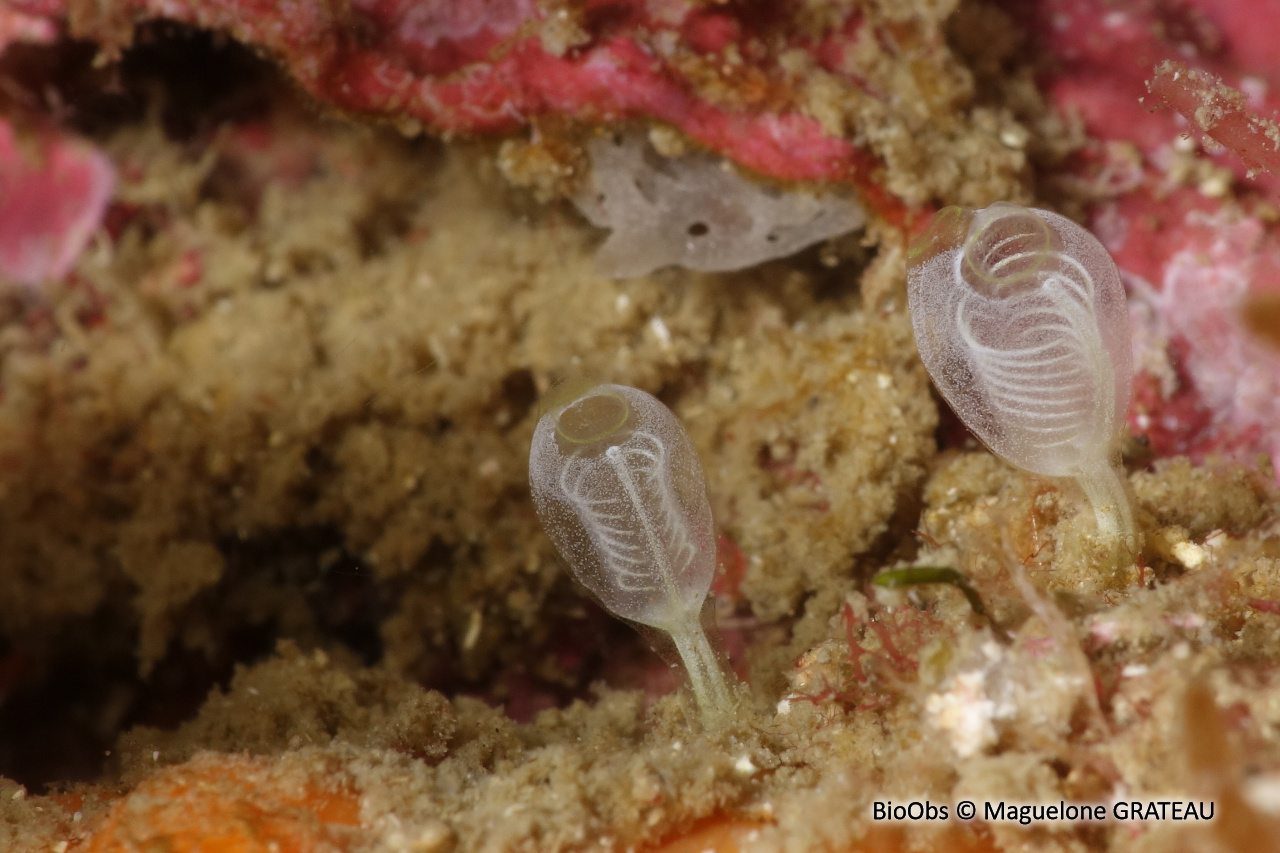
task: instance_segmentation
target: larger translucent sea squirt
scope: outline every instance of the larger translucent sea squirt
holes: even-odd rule
[[[602,383],[547,411],[536,426],[530,453],[530,486],[542,525],[579,582],[614,615],[668,634],[686,668],[692,690],[704,720],[713,720],[729,706],[732,698],[726,676],[699,619],[715,570],[714,526],[699,461],[685,430],[668,408],[651,395],[631,387]]]
[[[1112,461],[1116,439],[1128,409],[1132,368],[1131,341],[1125,294],[1115,265],[1105,248],[1087,231],[1059,214],[1001,202],[979,211],[950,206],[939,212],[930,230],[913,241],[908,253],[908,290],[914,332],[921,357],[936,386],[970,430],[994,452],[1015,465],[1044,476],[1073,478],[1082,486],[1095,515],[1100,536],[1126,542],[1134,530],[1128,495]]]

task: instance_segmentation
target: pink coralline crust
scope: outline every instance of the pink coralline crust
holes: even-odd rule
[[[1185,229],[1189,236],[1194,228],[1202,232],[1202,240],[1184,246],[1170,256],[1165,266],[1161,292],[1154,298],[1161,318],[1191,349],[1187,364],[1203,400],[1212,410],[1223,412],[1240,430],[1272,431],[1268,438],[1271,452],[1280,459],[1280,433],[1271,430],[1280,421],[1280,397],[1277,393],[1277,379],[1280,375],[1280,356],[1241,333],[1240,309],[1262,258],[1269,254],[1274,258],[1279,248],[1273,234],[1266,233],[1256,217],[1236,218],[1225,212],[1198,220],[1190,217]]]
[[[55,40],[59,31],[55,16],[60,11],[56,7],[61,4],[47,2],[42,4],[33,2],[29,11],[23,11],[0,4],[0,54],[10,45],[17,42],[42,43],[49,43]],[[44,7],[50,7],[46,12]]]
[[[1267,286],[1276,287],[1275,273],[1280,263],[1280,236],[1243,211],[1217,208],[1192,191],[1183,190],[1161,201],[1168,225],[1143,214],[1141,203],[1151,201],[1136,196],[1120,201],[1118,208],[1130,207],[1128,233],[1109,235],[1108,244],[1123,270],[1132,292],[1135,337],[1148,366],[1146,377],[1140,377],[1130,421],[1134,431],[1148,435],[1157,454],[1188,453],[1196,457],[1214,453],[1238,456],[1244,463],[1261,450],[1280,460],[1280,397],[1277,393],[1280,355],[1244,332],[1241,311],[1245,295]],[[1168,359],[1163,366],[1152,357]]]
[[[1265,64],[1243,65],[1218,23],[1222,18],[1237,28],[1240,23],[1226,13],[1231,4],[1210,0],[1174,3],[1169,0],[1134,0],[1121,4],[1098,0],[1042,0],[1027,18],[1030,25],[1061,65],[1041,82],[1056,105],[1082,118],[1091,135],[1104,140],[1122,139],[1135,143],[1150,157],[1186,131],[1186,122],[1170,110],[1156,110],[1146,85],[1158,63],[1171,58],[1222,77],[1230,85],[1239,86],[1245,77],[1261,82],[1264,90],[1254,108],[1266,113],[1280,108],[1280,74],[1274,42],[1269,56],[1254,48],[1250,53],[1265,56]],[[1231,157],[1222,160],[1243,175],[1248,167]],[[1246,4],[1252,7],[1271,5],[1280,15],[1280,5]]]
[[[389,42],[401,51],[411,71],[418,76],[447,75],[470,63],[486,61],[505,39],[511,36],[526,22],[534,19],[535,9],[531,0],[457,0],[453,2],[424,3],[419,0],[360,0],[352,5],[375,25],[377,31],[390,34]]]
[[[511,133],[541,117],[554,116],[599,124],[640,118],[668,122],[710,148],[759,173],[784,180],[850,181],[870,195],[869,202],[895,218],[901,211],[870,179],[875,162],[846,140],[826,134],[815,120],[793,110],[766,109],[761,105],[731,108],[707,102],[681,68],[675,47],[701,51],[738,43],[755,67],[776,68],[776,55],[748,45],[751,28],[729,12],[678,0],[591,0],[581,6],[582,37],[560,54],[544,44],[542,9],[529,0],[358,0],[350,5],[264,0],[125,0],[111,4],[113,16],[130,13],[138,20],[161,17],[228,32],[241,41],[275,54],[303,87],[322,100],[352,112],[417,120],[434,133]],[[76,23],[90,37],[96,36],[92,19]],[[35,0],[14,0],[20,8],[33,8]]]
[[[0,119],[0,279],[31,286],[66,275],[100,223],[115,185],[114,171],[108,157],[85,141],[39,132],[28,138],[19,138],[13,126]]]
[[[1157,454],[1230,455],[1250,464],[1259,450],[1280,457],[1280,358],[1250,337],[1240,313],[1246,296],[1277,287],[1276,271],[1280,268],[1280,234],[1258,214],[1251,194],[1273,201],[1280,196],[1280,177],[1262,173],[1249,178],[1250,165],[1228,151],[1201,152],[1245,190],[1243,204],[1231,199],[1224,186],[1193,188],[1173,184],[1169,166],[1187,156],[1181,140],[1192,130],[1185,119],[1170,109],[1159,109],[1145,90],[1156,64],[1172,58],[1213,74],[1246,91],[1249,108],[1265,115],[1280,107],[1280,52],[1275,29],[1257,24],[1280,13],[1279,3],[1234,3],[1227,0],[1135,0],[1121,4],[1098,0],[1045,0],[1023,17],[1055,59],[1055,68],[1041,83],[1060,110],[1080,117],[1097,144],[1081,158],[1081,167],[1111,199],[1095,208],[1092,227],[1114,255],[1130,291],[1134,317],[1136,381],[1130,428],[1149,438]],[[1120,166],[1112,145],[1136,145],[1137,161]]]
[[[817,121],[794,107],[777,59],[787,48],[807,49],[838,74],[842,50],[786,35],[790,4],[740,10],[679,0],[592,0],[574,5],[565,45],[548,36],[547,7],[530,0],[358,0],[348,6],[310,2],[266,2],[262,0],[118,0],[110,5],[112,21],[130,13],[138,20],[162,17],[231,33],[237,40],[272,53],[314,97],[355,114],[385,116],[402,123],[414,119],[436,135],[513,133],[547,116],[598,125],[630,120],[657,120],[677,127],[697,142],[760,174],[781,180],[842,182],[857,187],[864,201],[886,219],[900,223],[909,218],[905,206],[876,183],[879,162],[844,138],[828,135]],[[752,71],[752,78],[723,103],[699,91],[689,60],[733,44]],[[72,17],[74,33],[101,39],[90,16]],[[839,44],[850,44],[860,25],[855,16],[835,36]]]

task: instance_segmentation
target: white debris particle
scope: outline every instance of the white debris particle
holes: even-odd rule
[[[1185,567],[1189,569],[1198,569],[1204,562],[1208,554],[1204,548],[1189,541],[1182,541],[1173,545],[1171,550],[1174,557]]]
[[[750,757],[746,755],[742,755],[734,762],[734,769],[737,774],[744,777],[749,777],[755,774],[758,769],[756,765],[751,761]]]
[[[411,842],[408,849],[416,853],[441,853],[453,847],[455,839],[453,831],[450,826],[440,821],[432,821],[422,828],[416,839]]]
[[[1000,142],[1008,148],[1017,150],[1025,147],[1029,141],[1030,135],[1028,130],[1020,125],[1012,125],[1001,130],[999,136]]]
[[[1231,187],[1230,174],[1224,170],[1216,170],[1200,182],[1198,186],[1198,191],[1207,198],[1222,198],[1227,195]]]
[[[661,317],[655,317],[650,320],[650,327],[655,336],[658,340],[660,345],[665,349],[670,348],[672,337],[669,329]]]
[[[1268,87],[1266,80],[1256,76],[1248,75],[1240,78],[1238,85],[1241,92],[1245,95],[1249,105],[1255,109],[1264,108]]]
[[[1203,616],[1194,612],[1188,612],[1168,617],[1168,622],[1175,627],[1181,628],[1187,630],[1197,630],[1204,627],[1207,623]],[[1177,651],[1175,647],[1175,656]]]
[[[1112,644],[1122,636],[1122,630],[1120,624],[1114,620],[1106,619],[1099,619],[1091,624],[1089,629],[1092,639],[1101,647]]]
[[[462,646],[465,651],[469,651],[473,649],[478,642],[481,633],[483,622],[483,613],[478,609],[471,611],[467,629],[464,636]]]
[[[992,721],[996,713],[996,704],[986,696],[984,690],[985,675],[982,670],[972,670],[952,677],[950,689],[930,695],[926,702],[926,712],[935,727],[949,734],[952,747],[960,758],[970,757],[996,741],[996,732]]]
[[[1257,776],[1245,780],[1243,784],[1243,793],[1249,804],[1259,811],[1274,815],[1280,815],[1280,774],[1271,773]]]

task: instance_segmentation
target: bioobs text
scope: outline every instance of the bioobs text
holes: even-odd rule
[[[936,805],[925,799],[925,801],[912,801],[904,804],[891,801],[875,801],[872,806],[872,818],[876,821],[918,821],[947,820],[949,816],[949,807],[945,805]]]

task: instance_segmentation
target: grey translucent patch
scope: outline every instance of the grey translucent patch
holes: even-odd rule
[[[814,243],[860,228],[867,221],[863,208],[850,197],[833,193],[820,196],[804,190],[783,190],[751,180],[724,161],[700,152],[667,159],[658,155],[640,133],[597,136],[588,146],[593,172],[574,202],[593,225],[612,231],[595,258],[600,273],[615,278],[637,277],[672,264],[699,271],[727,271],[741,269],[791,254]]]

